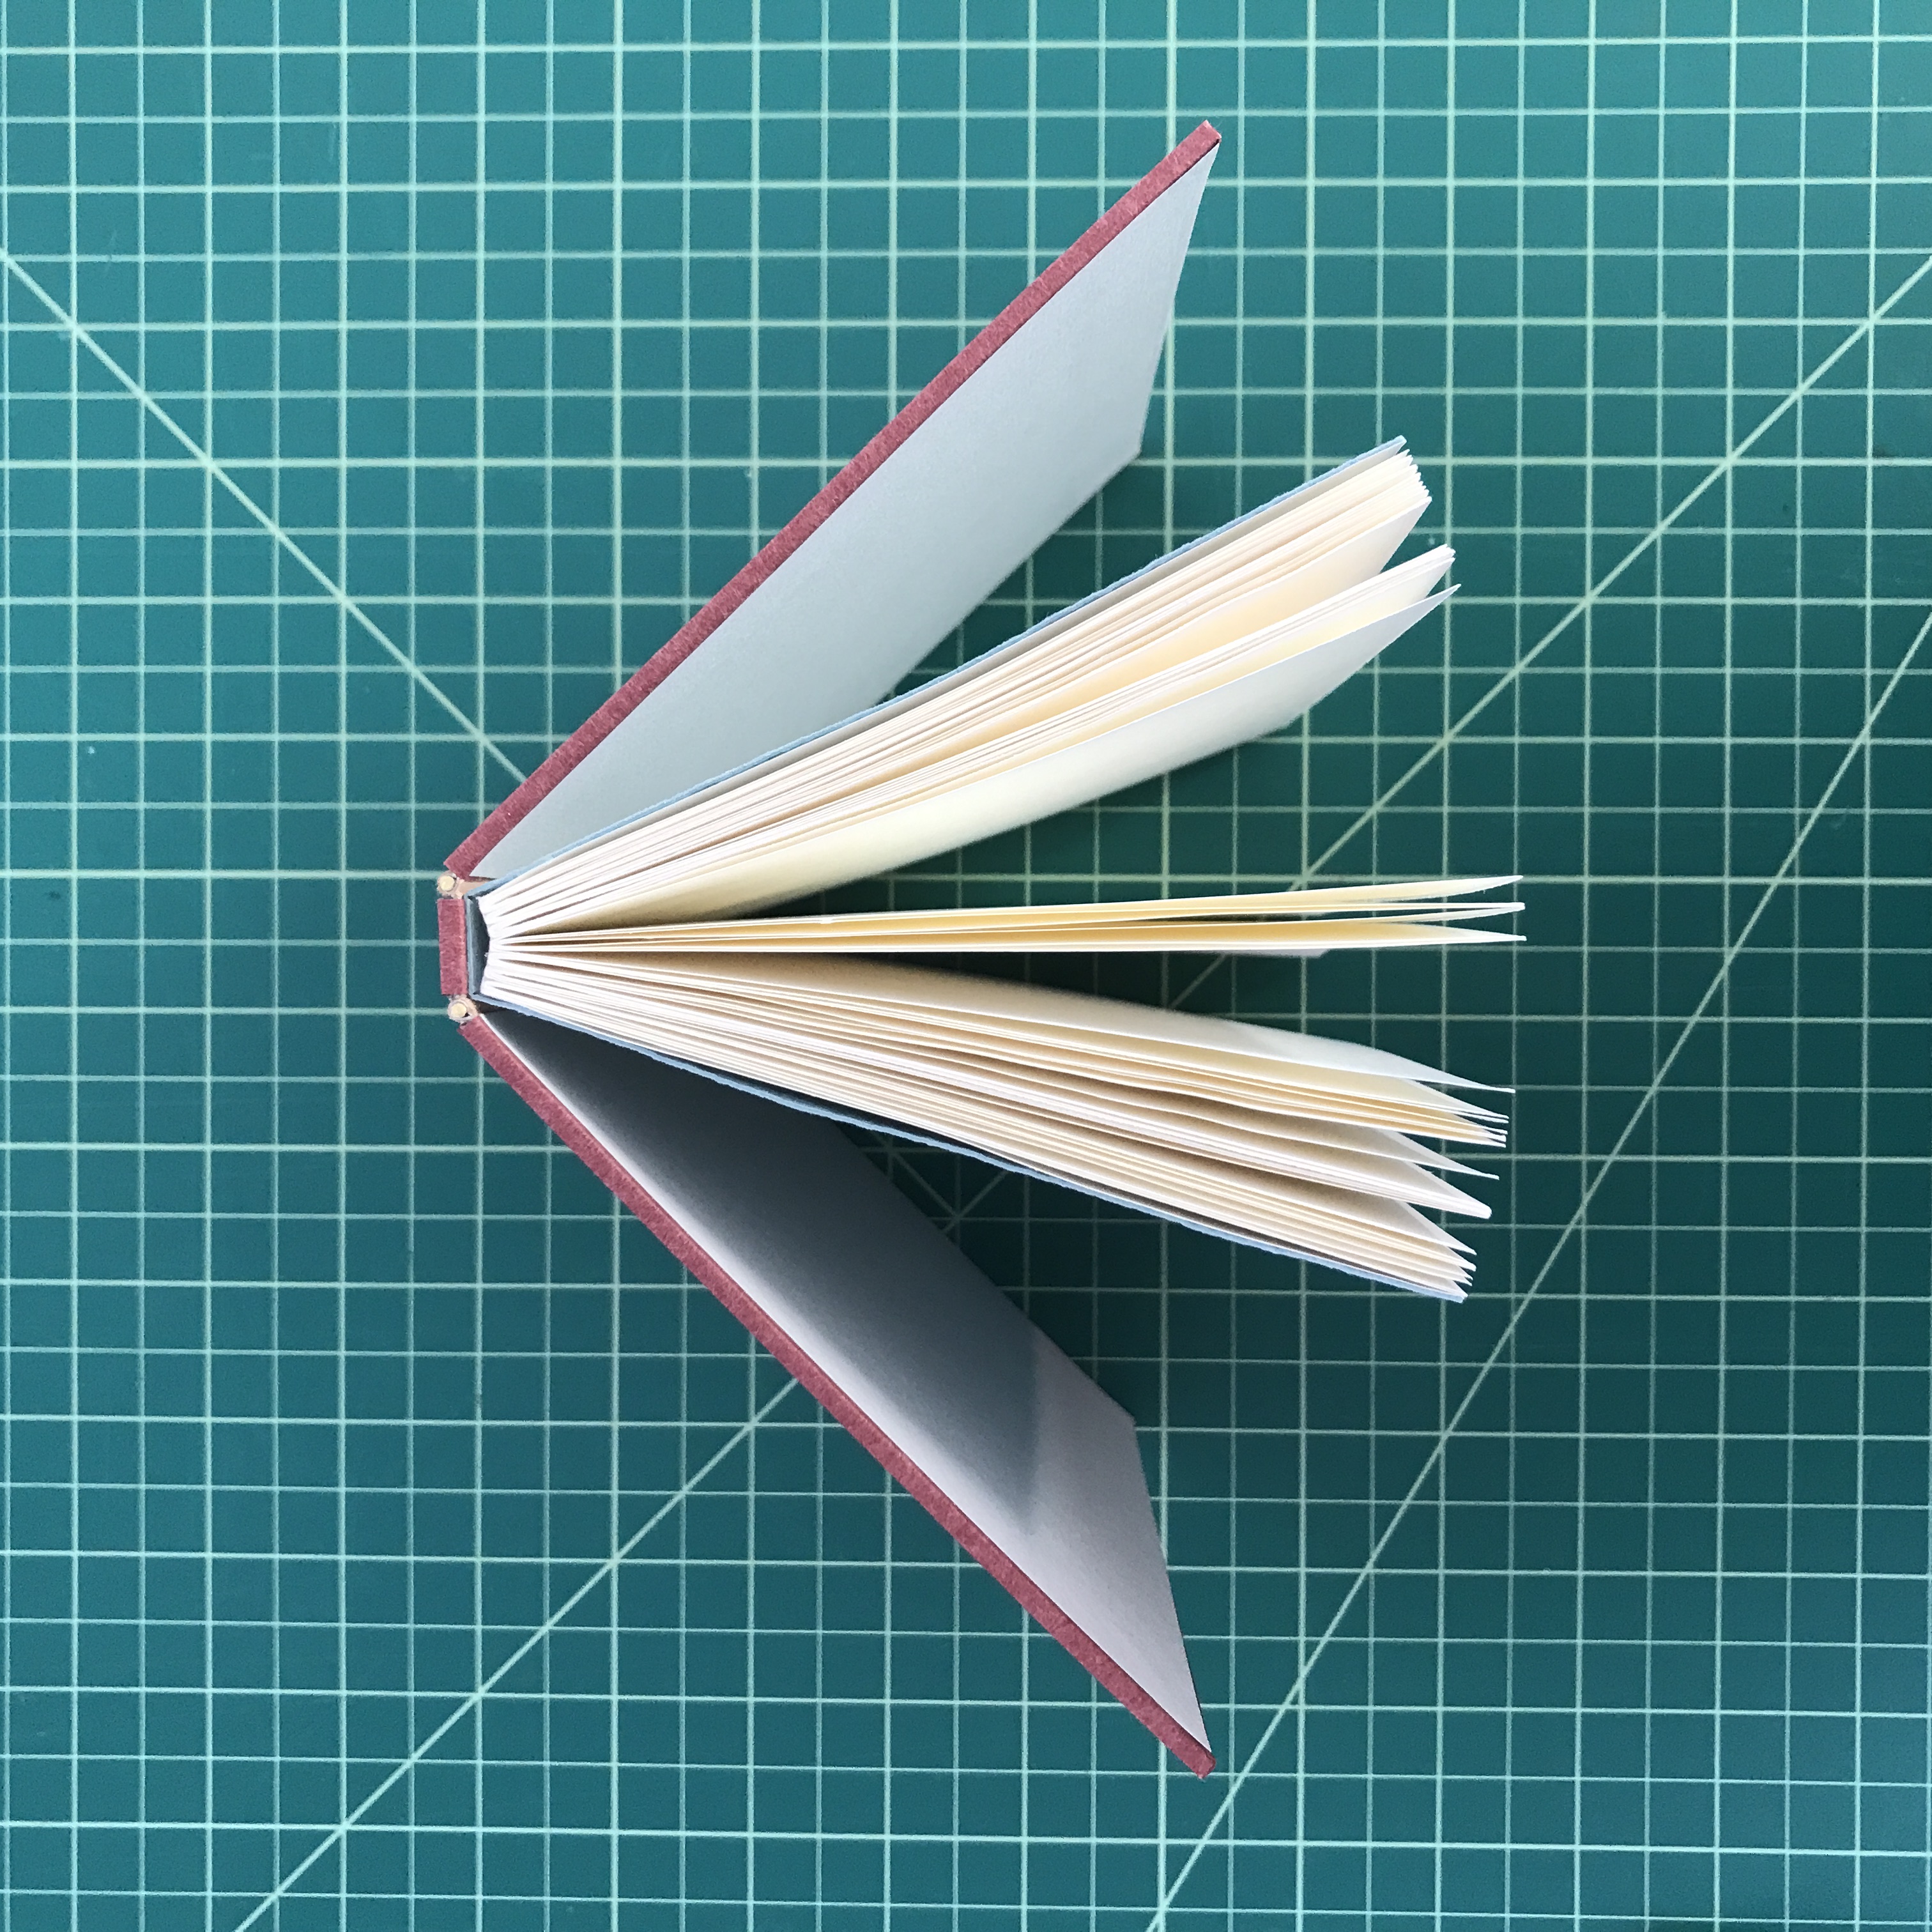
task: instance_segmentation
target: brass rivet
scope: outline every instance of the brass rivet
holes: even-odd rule
[[[450,1000],[446,1008],[448,1018],[453,1022],[460,1024],[477,1018],[478,1010],[474,1004],[467,998],[458,997]]]

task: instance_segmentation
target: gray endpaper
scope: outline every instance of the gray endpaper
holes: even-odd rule
[[[650,1194],[939,1490],[1184,1730],[1206,1742],[1130,1418],[965,1259],[833,1125],[548,1022],[495,1010],[490,1022],[516,1053]]]
[[[743,764],[848,717],[877,701],[1140,450],[1150,390],[1210,156],[1204,157],[1090,260],[954,392],[639,706],[475,864],[481,874],[498,878]]]

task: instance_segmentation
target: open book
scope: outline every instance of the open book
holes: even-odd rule
[[[988,956],[1142,951],[1289,954],[1491,943],[1510,936],[1472,921],[1516,907],[1481,895],[1509,881],[1472,878],[1166,899],[829,914],[783,910],[818,894],[1102,796],[1290,723],[1443,601],[1446,548],[1391,562],[1429,502],[1414,463],[1392,443],[1292,491],[911,694],[870,705],[1136,448],[1173,287],[1215,137],[1200,130],[1000,317],[586,728],[452,855],[444,891],[445,985],[465,1036],[980,1559],[1191,1765],[1210,1763],[1126,1418],[896,1196],[828,1120],[906,1135],[1238,1240],[1452,1300],[1462,1297],[1468,1255],[1435,1215],[1487,1212],[1450,1150],[1498,1145],[1500,1117],[1453,1076],[1364,1046],[1097,998],[1003,977]]]
[[[1141,902],[772,919],[757,912],[1082,803],[1286,723],[1434,607],[1450,556],[1442,548],[1384,568],[1429,501],[1412,460],[1391,445],[1286,496],[945,677],[474,890],[482,924],[480,999],[862,1120],[919,1135],[1202,1227],[1429,1293],[1460,1298],[1468,1271],[1464,1248],[1422,1208],[1485,1214],[1482,1203],[1444,1177],[1457,1165],[1416,1139],[1493,1146],[1498,1118],[1440,1072],[1368,1048],[910,964],[921,955],[1129,950],[1284,952],[1483,942],[1508,936],[1461,922],[1504,908],[1464,896],[1502,881],[1482,880]]]

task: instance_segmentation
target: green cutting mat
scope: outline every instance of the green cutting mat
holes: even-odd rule
[[[1924,1925],[1928,1897],[1928,1399],[1932,1397],[1932,8],[1922,0],[4,0],[8,776],[4,1918],[8,1927],[1639,1928]],[[1516,1090],[1477,1289],[1461,1310],[1372,1291],[950,1161],[895,1156],[905,1184],[1133,1408],[1222,1769],[1205,1784],[1151,1743],[670,1264],[454,1039],[434,995],[429,877],[443,854],[1055,250],[1203,116],[1225,134],[1183,286],[1144,456],[967,628],[974,647],[1379,438],[1406,435],[1461,554],[1456,605],[1301,730],[926,871],[964,893],[1520,870],[1531,944],[1510,956],[1110,970],[1103,983],[1411,1051]]]

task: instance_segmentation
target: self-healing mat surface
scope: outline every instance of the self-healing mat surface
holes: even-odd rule
[[[1905,0],[4,0],[4,410],[8,914],[4,1886],[16,1927],[1924,1925],[1928,1899],[1928,1187],[1932,1187],[1932,8]],[[1508,956],[1112,964],[1082,983],[1370,1041],[1514,1087],[1466,1307],[1444,1307],[1163,1228],[966,1162],[881,1151],[904,1186],[1136,1415],[1221,1770],[1204,1783],[1160,1750],[878,1472],[462,1049],[435,996],[430,878],[442,855],[1040,266],[1199,118],[1224,138],[1182,285],[1144,455],[967,626],[970,651],[1326,465],[1399,433],[1424,465],[1463,586],[1300,729],[873,891],[870,903],[1151,893],[1521,871],[1529,943]]]

